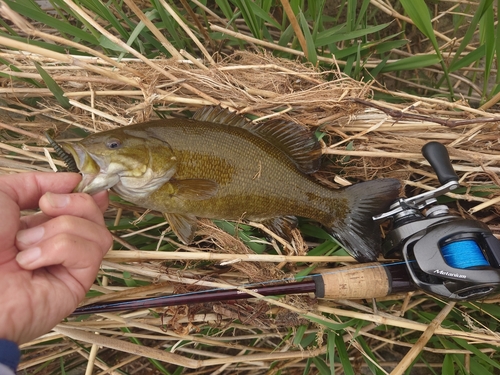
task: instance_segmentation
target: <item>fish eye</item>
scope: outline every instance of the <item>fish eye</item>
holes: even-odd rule
[[[117,139],[111,139],[106,142],[106,144],[107,148],[112,149],[117,149],[121,147],[121,141]]]

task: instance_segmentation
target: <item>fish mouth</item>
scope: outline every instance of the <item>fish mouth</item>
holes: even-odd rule
[[[73,192],[81,192],[90,194],[94,194],[102,190],[107,189],[100,186],[96,186],[93,183],[100,174],[101,169],[92,156],[86,151],[84,147],[78,144],[61,143],[61,148],[72,156],[78,169],[82,175],[82,179]]]

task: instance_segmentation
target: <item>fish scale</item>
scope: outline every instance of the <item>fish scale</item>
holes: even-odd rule
[[[236,220],[243,217],[253,220],[260,220],[278,216],[293,214],[306,217],[316,216],[325,205],[318,201],[311,201],[307,195],[312,192],[319,196],[330,197],[331,191],[310,180],[307,175],[300,173],[287,156],[275,148],[268,142],[256,136],[250,136],[244,129],[228,127],[224,125],[200,122],[195,126],[204,131],[191,133],[187,125],[176,122],[165,128],[161,123],[150,127],[149,131],[159,138],[167,139],[179,163],[179,167],[174,177],[181,180],[197,178],[212,180],[219,182],[219,188],[216,195],[201,202],[195,201],[183,201],[180,210],[187,210],[197,216],[221,219]],[[151,197],[150,202],[161,202],[155,206],[159,211],[176,213],[176,197],[170,197],[159,188]],[[190,149],[193,143],[199,145],[194,152]],[[267,212],[263,215],[262,205],[267,205]],[[194,160],[198,168],[191,168]],[[276,188],[276,182],[280,182],[280,189]],[[173,201],[170,205],[169,200]]]

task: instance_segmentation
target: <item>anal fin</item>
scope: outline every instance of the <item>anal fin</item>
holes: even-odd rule
[[[281,216],[277,217],[263,221],[262,224],[269,228],[273,232],[286,240],[290,240],[293,236],[291,234],[292,230],[296,228],[298,224],[298,219],[294,216]]]
[[[195,232],[197,228],[197,220],[196,216],[187,214],[180,214],[164,213],[165,218],[169,222],[170,226],[173,231],[182,242],[186,244],[190,244],[193,240]]]

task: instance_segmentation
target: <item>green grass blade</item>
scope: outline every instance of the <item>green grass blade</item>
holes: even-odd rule
[[[446,354],[443,362],[442,371],[442,375],[454,375],[455,373],[454,365],[452,355],[448,354]]]
[[[70,36],[87,42],[93,45],[98,45],[99,43],[97,39],[87,32],[66,22],[56,19],[40,9],[41,8],[36,9],[32,7],[26,6],[29,3],[21,2],[14,2],[10,0],[5,0],[6,4],[15,11],[27,17],[49,26],[50,27],[57,30],[64,35],[71,39]]]
[[[500,27],[497,23],[495,33],[496,36],[495,41],[496,67],[497,71],[496,78],[496,83],[500,83],[500,75],[497,73],[500,72]],[[500,9],[500,0],[497,0],[496,10]]]
[[[324,375],[330,375],[330,370],[326,363],[319,357],[312,357],[312,360],[319,372],[319,374]]]
[[[471,359],[470,366],[470,370],[471,368],[470,374],[490,375],[495,375],[498,373],[496,372],[490,371],[489,369],[484,366],[484,364],[478,361],[477,357],[472,357]],[[470,375],[469,374],[465,374],[468,375]]]
[[[282,26],[269,14],[269,9],[266,9],[270,6],[265,4],[264,9],[258,6],[255,2],[251,1],[249,2],[245,2],[248,4],[250,11],[251,11],[263,21],[269,23],[275,27],[279,30],[282,30]],[[264,24],[261,21],[260,24]]]
[[[337,59],[343,59],[347,58],[352,55],[357,55],[359,51],[362,57],[366,55],[366,54],[383,53],[378,49],[381,48],[384,50],[390,49],[391,45],[403,45],[407,42],[403,40],[397,40],[399,41],[386,42],[391,43],[390,45],[378,44],[380,41],[364,43],[361,43],[361,45],[356,45],[339,50],[330,45],[330,49],[335,51],[335,55]],[[383,40],[386,40],[392,38],[398,34],[387,37]]]
[[[386,65],[381,71],[381,73],[389,72],[389,71],[412,70],[421,69],[425,67],[437,64],[442,60],[438,56],[434,55],[416,55],[393,62]]]
[[[487,8],[483,16],[480,21],[479,27],[480,35],[480,45],[485,47],[485,55],[483,75],[483,96],[487,97],[489,79],[491,74],[491,69],[493,65],[495,49],[494,10],[491,8]]]
[[[376,52],[377,53],[382,55],[393,50],[398,49],[408,44],[406,40],[389,40],[399,37],[399,34],[395,34],[388,37],[380,40],[373,44],[374,48]],[[367,45],[371,45],[369,44],[367,43]]]
[[[357,39],[380,31],[384,29],[391,24],[385,23],[383,24],[369,27],[357,30],[347,32],[343,32],[348,30],[342,25],[332,28],[318,34],[315,42],[315,46],[318,47],[324,46],[333,43],[337,43],[343,41],[349,41]]]
[[[165,28],[168,33],[168,38],[173,45],[178,49],[186,49],[186,44],[183,37],[180,33],[179,27],[178,27],[176,22],[168,12],[164,8],[158,0],[152,0],[152,4],[158,13],[161,20],[159,24],[155,25],[160,29]],[[162,46],[162,49],[167,55],[171,55],[165,50]]]
[[[330,331],[327,331],[327,356],[331,375],[335,375],[335,351],[336,345],[335,341],[336,333],[332,331],[328,330]]]
[[[280,38],[278,42],[278,45],[283,46],[287,46],[290,42],[291,44],[292,39],[295,35],[292,25],[291,24],[281,33]]]
[[[19,36],[19,34],[6,22],[5,22],[3,18],[0,18],[0,28],[2,28],[6,30],[8,35]]]
[[[472,20],[470,20],[469,26],[465,33],[459,46],[455,52],[455,56],[449,65],[453,65],[456,61],[460,59],[462,53],[465,49],[471,42],[475,34],[480,20],[488,9],[492,7],[493,0],[481,0],[477,9],[474,13]]]
[[[232,19],[233,15],[233,11],[227,0],[215,0],[216,3],[220,9],[223,13],[226,19],[228,20]]]
[[[57,14],[59,21],[69,24],[76,25],[81,30],[90,33],[97,41],[101,34],[91,26],[85,18],[78,12],[73,11],[73,9],[66,4],[65,0],[50,0],[50,2],[54,8]],[[75,37],[74,41],[79,42],[85,41]],[[69,20],[73,18],[76,20]]]
[[[250,4],[251,3],[244,0],[231,0],[236,7],[238,7],[245,22],[253,36],[258,39],[262,39],[262,35],[263,35],[262,31],[263,25],[258,20],[254,13]]]
[[[300,344],[307,329],[307,325],[300,325],[297,329],[293,339],[293,344],[294,346],[298,346]]]
[[[424,0],[401,0],[401,3],[408,15],[412,20],[417,28],[428,38],[433,46],[442,68],[444,76],[448,84],[448,88],[450,93],[450,97],[454,96],[453,86],[450,79],[447,67],[443,60],[438,42],[432,24],[428,7]]]
[[[325,319],[314,317],[315,316],[304,315],[304,319],[305,318],[315,323],[322,325],[335,331],[341,330],[354,325],[358,322],[357,321],[356,319],[352,319],[347,322],[343,323],[335,323],[332,321],[325,318]]]
[[[356,23],[354,26],[354,29],[357,29],[362,26],[362,24],[366,17],[366,12],[370,3],[370,0],[363,0],[363,1],[360,8],[359,9],[356,13],[357,18]],[[363,28],[367,27],[365,26],[361,27]]]
[[[119,45],[115,43],[102,34],[99,39],[99,45],[104,48],[110,50],[122,53],[127,53],[127,51]]]
[[[308,19],[312,19],[313,21],[312,23],[313,29],[311,33],[315,41],[319,31],[324,29],[323,23],[324,15],[324,9],[326,0],[322,0],[320,1],[314,1],[309,3],[310,7],[306,12],[310,14]]]
[[[310,250],[307,254],[309,256],[322,256],[328,254],[329,254],[340,249],[341,248],[338,242],[328,240],[314,248]]]
[[[304,368],[303,375],[309,375],[310,373],[310,369],[312,361],[311,357],[310,359],[309,357],[306,362],[306,364]]]
[[[364,353],[363,357],[365,361],[365,362],[372,373],[378,375],[382,375],[386,373],[382,370],[376,365],[378,361],[374,354],[373,355],[372,349],[369,344],[365,341],[361,335],[356,337],[356,341],[360,344],[362,348]]]
[[[317,265],[312,265],[296,273],[294,277],[296,279],[294,280],[300,281],[307,276],[317,268]]]
[[[335,340],[336,345],[340,361],[345,375],[355,375],[355,373],[352,367],[347,350],[342,335],[336,335]]]
[[[9,78],[7,79],[23,82],[25,82],[36,87],[40,88],[44,87],[42,84],[37,81],[33,79],[28,78],[18,77],[5,73],[0,73],[0,77]],[[0,58],[0,65],[4,65],[14,72],[22,72],[22,70],[18,68],[14,65],[7,61],[2,58]]]
[[[127,41],[127,45],[132,46],[137,39],[137,43],[140,47],[141,53],[145,54],[147,52],[143,50],[142,42],[139,40],[140,36],[144,36],[143,30],[147,28],[144,22],[140,21],[132,30]],[[159,13],[156,9],[154,9],[145,13],[146,18],[151,21],[157,17]],[[119,59],[123,58],[127,52],[123,51],[119,57]],[[162,50],[163,48],[158,45]]]
[[[454,341],[465,349],[471,351],[477,359],[481,359],[480,360],[497,369],[500,370],[500,364],[496,361],[490,358],[489,356],[482,352],[473,345],[470,344],[466,342],[467,341],[462,339],[456,338],[454,338]]]
[[[485,56],[486,52],[486,45],[482,45],[475,49],[463,57],[452,64],[449,68],[450,72],[453,72],[470,65],[478,61]]]
[[[356,14],[358,3],[357,5],[357,0],[347,0],[347,9],[346,26],[348,31],[354,31],[356,22]]]
[[[301,12],[300,11],[298,15],[299,17],[299,22],[306,41],[308,61],[315,65],[317,62],[317,55],[315,47],[315,44],[310,31],[309,28],[307,21],[304,15],[305,14]]]
[[[310,345],[316,343],[316,334],[314,333],[312,333],[303,338],[304,339],[300,342],[300,346],[303,348],[307,348]]]
[[[108,6],[105,6],[103,2],[99,0],[85,0],[85,7],[86,7],[100,17],[111,26],[119,33],[122,38],[127,38],[129,33],[122,25],[123,20],[118,20]]]
[[[359,80],[360,78],[360,74],[362,67],[361,48],[361,44],[362,44],[359,40],[358,43],[356,53],[356,61],[355,68],[354,72],[352,76],[354,79]]]
[[[71,105],[68,98],[64,94],[64,92],[58,84],[52,78],[35,60],[34,63],[38,72],[49,89],[62,107],[66,109],[70,109]]]
[[[294,14],[298,14],[298,13],[301,9],[305,8],[304,0],[290,0],[290,5],[294,13]]]
[[[426,3],[422,0],[401,0],[401,3],[409,17],[411,18],[415,25],[431,42],[435,50],[438,51],[439,47],[434,31],[431,20],[429,10]]]
[[[60,369],[59,367],[60,373],[62,375],[66,375],[67,373],[65,367],[65,361],[63,357],[61,357],[59,361],[60,365]]]

